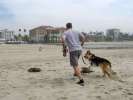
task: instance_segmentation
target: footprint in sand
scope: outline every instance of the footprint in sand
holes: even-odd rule
[[[108,92],[104,92],[104,94],[111,94]]]
[[[100,75],[96,75],[95,78],[101,78],[101,76]]]
[[[97,89],[100,89],[101,87],[99,86],[97,86],[93,88]],[[103,88],[104,87],[102,87],[102,88]]]
[[[131,90],[125,89],[124,89],[123,93],[124,93],[130,96],[133,96],[133,92],[129,91]]]
[[[114,92],[118,89],[112,89],[110,90],[108,91],[110,92]]]
[[[55,72],[57,70],[46,70],[48,71]]]
[[[62,86],[66,85],[65,84],[64,80],[61,78],[56,78],[51,81],[53,82],[51,82],[53,87]]]
[[[106,85],[99,85],[100,87],[104,87]]]
[[[97,99],[102,100],[102,97],[100,96],[96,96]]]
[[[52,63],[47,63],[45,64],[50,65]]]
[[[56,100],[68,100],[68,98],[66,97],[61,97]]]
[[[122,87],[118,87],[118,90],[123,90],[123,88]]]
[[[115,81],[118,81],[122,83],[126,82],[122,80],[117,74],[113,74],[111,79]]]
[[[133,93],[129,92],[126,94],[131,95],[133,95]]]
[[[94,87],[96,89],[104,88],[103,89],[106,87],[103,85],[99,85]]]
[[[29,97],[29,99],[27,100],[37,100],[37,96],[32,96],[34,97]]]

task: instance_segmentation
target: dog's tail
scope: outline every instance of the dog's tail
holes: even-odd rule
[[[112,66],[111,63],[109,63],[110,71],[112,74],[116,74],[117,73],[112,70]]]
[[[112,68],[111,62],[110,64],[109,62],[109,67]]]

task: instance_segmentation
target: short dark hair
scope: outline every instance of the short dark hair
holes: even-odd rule
[[[68,29],[72,28],[72,23],[67,23],[66,26],[67,30]]]

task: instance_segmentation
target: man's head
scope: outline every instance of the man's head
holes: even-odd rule
[[[67,23],[66,26],[67,29],[72,29],[72,23]]]

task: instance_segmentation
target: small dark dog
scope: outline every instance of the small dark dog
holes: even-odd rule
[[[85,53],[84,58],[89,60],[91,65],[100,66],[101,70],[102,68],[103,76],[107,75],[110,79],[111,77],[111,75],[116,73],[112,71],[111,66],[110,60],[109,62],[107,59],[96,56],[92,53],[91,54],[90,50],[89,50]]]

